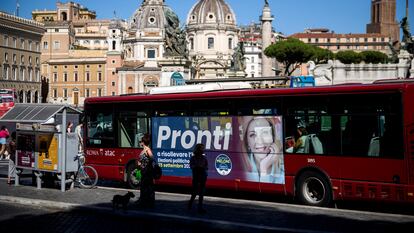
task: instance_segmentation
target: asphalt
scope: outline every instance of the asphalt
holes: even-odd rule
[[[137,196],[129,202],[128,211],[118,210],[113,210],[111,201],[114,195],[118,194],[122,195],[131,190],[106,187],[99,187],[92,189],[83,189],[76,187],[65,192],[60,192],[60,186],[37,189],[31,182],[30,178],[23,179],[22,184],[18,186],[6,184],[6,179],[0,178],[0,203],[28,205],[65,211],[69,211],[77,209],[82,209],[121,216],[137,217],[141,219],[156,219],[166,222],[176,222],[182,224],[195,224],[201,228],[241,232],[332,232],[332,228],[339,232],[355,232],[355,223],[362,229],[369,229],[375,232],[390,232],[407,227],[413,228],[414,224],[414,216],[373,213],[368,214],[356,211],[343,211],[334,209],[318,208],[285,204],[214,197],[205,197],[205,207],[207,213],[198,215],[196,205],[190,212],[187,208],[189,196],[184,194],[156,192],[156,203],[154,208],[144,209],[139,208],[133,203],[139,196],[139,190],[132,190]],[[315,220],[324,224],[315,224]]]

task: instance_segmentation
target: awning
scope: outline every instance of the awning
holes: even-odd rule
[[[62,113],[65,108],[68,114],[81,114],[82,112],[78,110],[67,105],[51,104],[22,104],[16,103],[15,106],[0,118],[0,122],[5,122],[28,123],[46,123],[57,114]]]

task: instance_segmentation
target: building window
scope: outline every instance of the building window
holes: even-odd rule
[[[39,66],[39,59],[40,58],[36,57],[36,65]]]
[[[6,46],[10,45],[9,44],[9,38],[6,34],[4,37],[3,45]]]
[[[60,49],[60,41],[54,41],[54,48],[55,50]]]
[[[36,51],[39,52],[40,52],[40,47],[39,42],[36,42]]]
[[[56,98],[58,97],[58,93],[56,88],[54,88],[53,91],[53,97]]]
[[[4,66],[3,71],[3,79],[8,80],[9,78],[9,67],[8,66]]]
[[[63,74],[64,82],[67,82],[68,80],[68,74],[66,73]]]
[[[36,82],[40,82],[40,72],[37,68],[35,72]]]
[[[23,54],[21,57],[21,64],[24,64],[25,61],[24,56]]]
[[[77,82],[78,82],[78,73],[76,72],[74,72],[74,81]]]
[[[116,41],[112,41],[112,50],[116,50]]]
[[[308,43],[311,43],[311,38],[308,38]]]
[[[53,73],[53,82],[58,82],[58,74],[57,73]]]
[[[100,88],[97,89],[98,95],[98,97],[101,97],[102,95],[102,89]]]
[[[63,91],[63,97],[66,98],[68,97],[68,92],[67,88],[64,88]]]
[[[13,63],[16,64],[17,60],[17,55],[15,54],[13,54]]]
[[[33,81],[33,69],[28,68],[30,69],[28,69],[29,81]]]
[[[255,61],[255,57],[251,57],[251,63],[254,63]]]
[[[8,63],[8,53],[5,53],[5,62]]]
[[[32,41],[29,41],[28,44],[28,48],[31,52],[32,48]]]
[[[23,39],[21,39],[21,44],[20,48],[23,49],[25,49],[25,40]]]
[[[210,37],[208,39],[208,49],[214,49],[214,38]]]
[[[155,49],[148,49],[147,52],[147,58],[152,59],[156,58],[155,57]]]
[[[113,97],[114,96],[117,94],[114,92],[111,93]]]
[[[90,79],[90,73],[88,72],[86,72],[86,81],[88,81],[89,83]]]
[[[43,43],[43,49],[46,49],[44,50],[48,49],[48,43],[49,42],[45,41]]]
[[[14,66],[12,69],[12,80],[16,80],[17,76],[17,70]]]
[[[25,80],[25,72],[24,68],[20,68],[20,80],[23,81]]]
[[[102,81],[102,73],[100,72],[97,73],[98,79],[98,81]]]
[[[85,97],[90,97],[90,90],[91,89],[87,88],[85,90]]]
[[[115,71],[112,71],[112,75],[115,75]]]
[[[28,61],[31,66],[32,64],[32,58],[33,57],[29,56],[29,61]]]
[[[327,42],[330,43],[331,42],[330,38],[327,38]]]
[[[13,38],[13,44],[14,48],[17,48],[17,40],[14,36]]]
[[[234,39],[230,38],[228,40],[228,49],[233,49],[233,40]]]
[[[112,81],[111,84],[113,86],[117,85],[116,84],[115,81]]]
[[[190,50],[194,50],[194,38],[190,38]]]

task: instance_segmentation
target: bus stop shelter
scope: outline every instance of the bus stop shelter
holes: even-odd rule
[[[72,160],[77,153],[77,143],[73,143],[76,137],[67,133],[66,127],[69,117],[77,120],[81,111],[67,105],[59,104],[17,104],[0,118],[0,124],[15,124],[17,145],[16,154],[16,168],[33,170],[39,174],[42,172],[61,173],[61,189],[63,193],[66,189],[66,172],[76,171],[78,165]],[[41,187],[40,175],[37,176],[37,188]],[[16,173],[16,186],[20,179]]]

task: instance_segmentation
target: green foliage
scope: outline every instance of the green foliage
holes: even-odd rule
[[[334,57],[334,55],[332,51],[315,46],[314,47],[313,45],[314,53],[311,59],[313,61],[317,64],[320,64],[327,63],[329,59],[333,59]]]
[[[276,58],[276,60],[284,64],[285,68],[284,75],[291,75],[297,67],[301,64],[306,62],[310,60],[314,54],[314,48],[310,45],[304,43],[297,39],[289,38],[289,39],[275,43],[266,48],[264,52],[266,56]]]
[[[381,52],[377,51],[365,51],[361,52],[361,54],[363,61],[368,64],[370,63],[374,64],[383,63],[387,63],[389,60],[388,56],[385,54]]]
[[[348,51],[339,51],[335,56],[339,61],[345,64],[352,64],[352,63],[356,64],[360,63],[363,59],[361,58],[363,58],[361,54],[351,50],[346,50]]]

